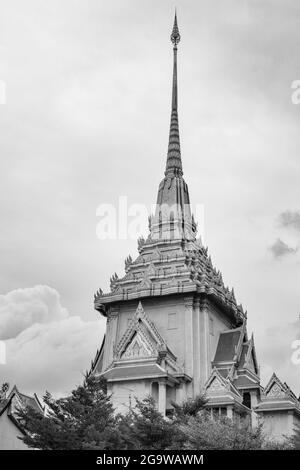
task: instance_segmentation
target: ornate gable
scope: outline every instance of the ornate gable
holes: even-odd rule
[[[270,412],[270,411],[275,412],[285,410],[291,410],[296,413],[300,417],[300,405],[299,401],[288,385],[286,383],[282,383],[274,372],[271,378],[262,395],[262,400],[256,408],[256,412],[263,413],[267,411]]]
[[[125,350],[121,356],[121,358],[132,359],[148,357],[153,355],[153,351],[148,345],[139,332],[136,332],[133,336],[130,343],[127,346]]]
[[[224,378],[219,372],[216,368],[212,371],[212,373],[210,377],[206,383],[205,388],[206,392],[208,396],[211,394],[213,395],[217,393],[224,392],[236,395],[236,396],[240,397],[240,394],[233,384],[228,378]]]
[[[140,302],[135,313],[132,317],[125,332],[114,349],[113,354],[113,360],[102,374],[109,381],[129,381],[138,377],[143,378],[164,377],[173,383],[179,380],[190,381],[190,377],[186,376],[183,370],[177,363],[177,358],[170,350],[154,324],[146,314]]]
[[[114,350],[114,360],[126,359],[130,358],[158,356],[160,351],[167,351],[166,343],[159,333],[153,322],[147,316],[140,302],[135,313],[130,321],[127,329]]]
[[[215,376],[207,387],[207,391],[219,391],[224,389],[225,388],[226,388],[224,384],[220,379],[218,376]]]
[[[285,397],[285,393],[283,389],[282,389],[278,383],[274,382],[274,383],[270,389],[267,394],[268,397],[272,398],[276,398],[280,397],[281,398]]]
[[[279,379],[276,375],[277,374],[273,374],[266,388],[265,389],[264,393],[267,398],[287,398],[288,396],[287,390],[285,386]]]

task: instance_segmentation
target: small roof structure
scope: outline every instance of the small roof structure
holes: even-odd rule
[[[42,414],[45,412],[45,407],[43,407],[37,395],[35,394],[32,396],[19,392],[19,391],[16,385],[14,385],[7,398],[6,398],[0,402],[0,420],[2,415],[6,412],[8,417],[22,433],[25,436],[25,432],[19,419],[17,413],[18,409],[28,406],[32,407],[36,411]]]
[[[287,410],[289,410],[300,416],[300,404],[299,400],[294,393],[286,383],[281,382],[274,372],[263,392],[261,401],[255,409],[256,413],[273,412]]]
[[[232,406],[242,412],[250,414],[251,410],[243,404],[243,398],[241,394],[229,378],[224,378],[216,368],[214,368],[208,380],[205,385],[205,393],[207,400],[206,407],[212,408],[213,407],[228,406]]]

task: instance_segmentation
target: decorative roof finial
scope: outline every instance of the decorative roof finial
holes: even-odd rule
[[[177,15],[176,10],[175,8],[175,13],[173,29],[171,35],[171,42],[174,44],[175,48],[180,41],[181,37],[180,35],[178,26],[177,21]]]
[[[172,106],[169,139],[168,151],[166,168],[165,175],[174,175],[179,176],[183,174],[182,169],[179,132],[178,115],[178,101],[177,78],[177,45],[180,40],[180,35],[177,22],[177,15],[175,10],[175,15],[173,29],[171,35],[171,41],[174,45],[173,50],[173,73],[172,96]]]

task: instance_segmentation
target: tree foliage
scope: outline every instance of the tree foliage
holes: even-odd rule
[[[30,447],[47,450],[64,449],[111,449],[114,445],[114,438],[113,434],[115,425],[114,411],[110,399],[106,392],[106,383],[102,380],[100,381],[92,377],[87,379],[83,385],[72,391],[71,395],[66,398],[55,400],[48,391],[44,398],[47,408],[46,416],[29,407],[18,410],[18,418],[26,431],[26,436],[22,438],[23,442]]]
[[[300,450],[300,425],[297,425],[295,429],[295,431],[294,435],[289,441],[290,444],[292,448],[296,450]]]
[[[171,421],[164,419],[161,413],[159,413],[156,407],[155,402],[152,397],[148,397],[143,400],[136,399],[136,404],[134,408],[130,409],[128,413],[123,416],[119,415],[118,420],[118,428],[120,439],[120,449],[143,450],[153,449],[160,450],[167,449],[173,441],[176,431]]]
[[[250,450],[263,448],[263,439],[261,427],[258,427],[253,430],[245,425],[237,425],[228,418],[221,418],[213,419],[207,411],[203,410],[195,416],[191,416],[187,421],[181,425],[182,434],[186,437],[182,448],[197,450]]]
[[[174,411],[173,416],[165,419],[158,411],[155,401],[150,397],[140,400],[136,399],[136,404],[124,415],[115,415],[110,397],[107,393],[105,381],[93,378],[87,378],[84,384],[73,391],[70,396],[62,399],[55,399],[47,392],[44,398],[48,412],[44,415],[28,407],[19,411],[19,418],[27,434],[22,439],[29,447],[47,450],[57,449],[140,450],[179,450],[184,449],[198,450],[213,449],[217,450],[238,449],[280,449],[289,448],[285,445],[273,443],[264,439],[261,427],[252,430],[245,425],[238,425],[227,418],[212,418],[205,408],[206,401],[204,396],[199,396],[192,400],[187,400],[180,405],[173,403]],[[289,447],[300,449],[300,427]]]

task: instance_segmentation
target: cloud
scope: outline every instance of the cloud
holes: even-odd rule
[[[290,228],[300,232],[300,212],[298,211],[285,211],[279,215],[279,223],[281,227]]]
[[[4,295],[0,295],[0,339],[6,339],[15,337],[25,329],[36,323],[42,324],[66,318],[68,314],[67,310],[60,305],[60,297],[57,291],[50,287],[43,285],[39,285],[31,288],[17,289],[12,291]]]
[[[298,247],[295,248],[291,247],[280,239],[278,238],[274,244],[270,247],[270,249],[273,254],[275,258],[279,258],[285,256],[289,254],[293,254],[297,253],[298,249]]]
[[[2,373],[6,381],[19,385],[20,389],[32,392],[36,392],[41,395],[47,390],[56,395],[64,395],[69,393],[72,388],[81,383],[85,372],[90,367],[90,363],[101,343],[104,331],[104,325],[99,321],[84,322],[79,316],[64,319],[47,324],[35,324],[25,330],[15,338],[6,341],[6,366],[2,366]]]
[[[0,365],[0,383],[7,380],[11,385],[16,384],[23,391],[29,393],[35,392],[42,396],[47,389],[58,396],[68,394],[72,388],[82,382],[83,374],[90,367],[90,363],[101,343],[105,329],[105,320],[85,321],[78,316],[70,316],[67,310],[61,305],[59,293],[54,289],[47,286],[36,286],[32,288],[16,290],[1,296],[0,325],[2,336],[7,338],[5,342],[6,352],[6,365]]]
[[[300,340],[300,321],[286,324],[279,324],[271,328],[265,329],[263,332],[258,329],[255,335],[256,345],[259,354],[258,361],[263,356],[263,361],[261,371],[261,377],[262,385],[265,386],[274,371],[282,381],[287,383],[293,390],[296,395],[300,395],[300,366],[297,362],[293,361],[293,353],[295,353],[295,348],[293,344],[296,340]]]

